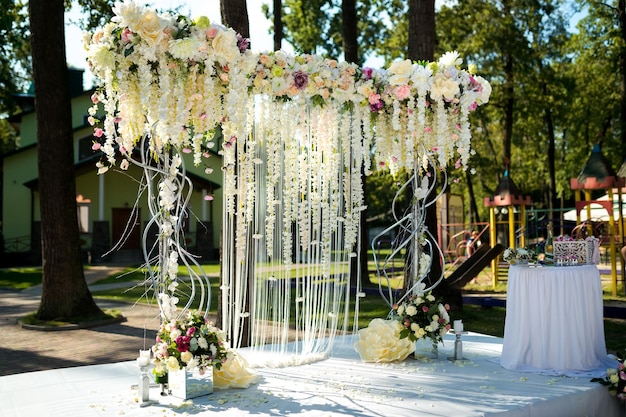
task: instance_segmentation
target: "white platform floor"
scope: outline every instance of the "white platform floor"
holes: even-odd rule
[[[605,386],[590,382],[590,376],[571,377],[507,371],[499,365],[502,339],[470,332],[464,339],[464,355],[467,361],[453,362],[446,359],[452,354],[453,340],[449,334],[437,360],[410,358],[400,363],[386,364],[363,363],[353,348],[355,335],[339,339],[331,358],[306,365],[284,368],[260,368],[254,370],[262,377],[260,383],[247,389],[217,390],[209,396],[183,401],[170,397],[161,397],[157,386],[150,391],[151,399],[160,403],[139,408],[137,390],[132,386],[138,383],[139,371],[134,361],[20,374],[0,377],[0,417],[91,416],[257,416],[374,416],[383,417],[406,416],[436,416],[459,417],[467,416],[598,417],[626,417],[626,405],[611,397]]]

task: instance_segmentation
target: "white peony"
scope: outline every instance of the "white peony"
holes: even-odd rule
[[[388,69],[389,77],[389,84],[393,86],[397,86],[407,84],[409,83],[413,70],[413,65],[410,60],[406,59],[408,60],[394,61]]]
[[[457,82],[440,74],[437,74],[434,79],[430,95],[433,100],[438,101],[444,99],[450,101],[456,97],[460,92],[460,88]]]
[[[249,371],[247,361],[235,351],[229,350],[227,359],[222,365],[220,369],[214,368],[213,371],[214,385],[216,389],[239,388],[247,388],[251,385],[258,382],[259,376]]]
[[[87,53],[86,53],[88,60],[98,67],[111,68],[115,66],[115,56],[108,45],[99,43],[94,43],[88,46]]]
[[[197,59],[201,51],[202,43],[196,38],[185,38],[183,39],[175,39],[169,41],[169,51],[173,57],[177,59],[186,60]]]
[[[372,320],[366,328],[359,330],[359,340],[353,345],[363,361],[368,362],[391,362],[404,360],[411,353],[415,351],[415,343],[408,338],[400,339],[400,333],[402,326],[398,320],[385,320],[378,318]]]
[[[215,54],[218,60],[221,64],[225,64],[234,63],[241,56],[237,43],[236,33],[231,29],[222,29],[217,32],[212,42],[212,46]]]
[[[130,26],[128,27],[134,31],[153,48],[159,44],[163,38],[164,34],[164,30],[167,26],[167,22],[158,15],[155,11],[150,9],[146,11],[134,28]]]
[[[477,100],[479,104],[483,104],[488,103],[490,96],[492,92],[492,88],[489,82],[482,77],[478,76],[474,76],[475,80],[482,86],[482,89],[479,96]]]
[[[125,26],[135,32],[144,13],[144,7],[140,6],[132,0],[126,0],[123,2],[118,2],[111,8],[115,15],[111,20],[121,26]]]

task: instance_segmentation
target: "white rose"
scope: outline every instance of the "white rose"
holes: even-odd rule
[[[247,361],[240,355],[233,351],[229,351],[228,354],[227,359],[222,365],[220,369],[216,367],[213,368],[214,387],[218,389],[237,388],[247,388],[258,381],[259,376],[249,371]]]
[[[180,369],[180,365],[176,357],[171,356],[166,359],[166,366],[169,371],[173,371],[178,370]]]
[[[417,314],[417,308],[413,305],[409,305],[406,309],[406,314],[410,316],[415,316],[413,315]]]
[[[418,340],[426,336],[426,332],[423,328],[419,328],[416,330],[414,330],[414,335],[415,339],[419,339]]]
[[[405,60],[399,61],[395,61],[389,66],[388,72],[390,75],[389,80],[389,84],[393,86],[397,86],[407,84],[409,83],[413,70],[413,66],[410,60]]]
[[[193,359],[193,355],[190,351],[186,351],[181,353],[181,360],[186,363],[189,364],[189,362]]]
[[[402,326],[398,320],[385,320],[378,318],[372,320],[367,328],[359,330],[359,340],[353,345],[363,361],[368,362],[388,362],[404,360],[407,356],[415,350],[415,343],[408,338],[400,339],[399,336]]]
[[[167,22],[160,17],[154,10],[148,10],[141,18],[134,29],[129,26],[130,29],[134,31],[153,48],[161,42],[164,33],[163,30],[167,27]]]
[[[241,56],[237,43],[236,33],[231,29],[222,29],[224,30],[219,30],[212,42],[212,45],[214,52],[218,59],[222,64],[233,63]]]
[[[442,75],[438,74],[435,78],[431,90],[431,98],[436,101],[443,99],[448,100],[452,100],[456,95],[460,93],[460,88],[457,82]]]

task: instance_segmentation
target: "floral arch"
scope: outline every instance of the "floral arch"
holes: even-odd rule
[[[192,186],[185,176],[184,153],[192,153],[194,164],[200,164],[208,148],[217,145],[223,158],[224,198],[222,281],[222,326],[232,346],[241,346],[243,323],[250,323],[252,346],[273,345],[282,353],[287,340],[296,340],[298,363],[328,352],[337,331],[348,331],[349,301],[354,301],[356,313],[362,293],[357,287],[356,296],[349,289],[348,268],[351,257],[357,256],[360,213],[365,210],[361,174],[380,168],[394,174],[401,169],[417,173],[417,190],[428,188],[428,180],[421,174],[428,164],[444,167],[451,161],[466,168],[471,153],[469,113],[488,100],[492,88],[485,79],[462,67],[458,52],[447,52],[437,62],[417,63],[401,59],[383,71],[309,55],[294,56],[281,52],[253,53],[232,29],[210,24],[210,19],[158,14],[129,0],[114,5],[115,18],[101,30],[84,36],[90,70],[102,81],[90,112],[94,125],[99,106],[106,112],[99,131],[103,158],[97,165],[100,174],[116,164],[123,169],[134,163],[144,169],[153,223],[159,228],[158,256],[145,254],[153,285],[164,321],[178,317],[190,306],[177,306],[177,293],[183,284],[194,295],[206,300],[209,289],[207,278],[190,270],[191,282],[182,282],[177,275],[178,264],[196,265],[195,258],[181,245],[180,218]]]

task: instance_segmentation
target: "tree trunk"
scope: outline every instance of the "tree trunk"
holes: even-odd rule
[[[435,0],[409,0],[409,15],[408,58],[414,61],[423,60],[433,61],[436,42],[435,21]],[[454,309],[462,309],[462,299],[460,291],[448,285],[445,279],[432,291],[437,295],[444,298]],[[437,204],[431,204],[426,211],[425,225],[436,240],[432,243],[437,244],[438,229],[437,210]],[[432,266],[427,279],[433,284],[443,273],[441,266],[442,260],[439,252],[435,250],[432,254]],[[436,186],[427,198],[431,201],[437,195],[438,187]],[[429,166],[431,177],[435,174]]]
[[[342,19],[343,23],[342,30],[342,42],[345,61],[355,63],[359,65],[361,64],[359,55],[356,4],[356,0],[342,0]],[[361,211],[360,216],[360,225],[361,231],[360,236],[360,240],[356,247],[360,246],[359,257],[351,258],[351,266],[350,275],[351,285],[355,285],[358,270],[360,269],[360,274],[361,286],[369,286],[368,256],[369,242],[368,231],[366,219],[366,211]],[[362,171],[361,178],[365,196],[367,196],[366,187],[367,176]]]
[[[620,30],[622,41],[622,46],[620,49],[619,59],[620,79],[620,95],[621,107],[620,111],[621,117],[620,116],[622,147],[622,161],[626,161],[626,45],[626,20],[626,0],[618,0],[617,5],[617,11],[619,19]]]
[[[43,263],[42,297],[36,318],[43,320],[101,316],[102,312],[94,302],[85,280],[81,260],[77,214],[71,106],[65,50],[64,21],[64,0],[30,0],[29,5],[33,70],[35,90],[35,105],[37,124],[39,189],[41,212],[42,257]]]
[[[556,154],[555,149],[555,136],[553,119],[551,109],[547,107],[545,116],[548,136],[548,149],[547,153],[549,174],[549,188],[548,192],[549,212],[549,218],[554,219],[554,210],[556,206],[556,177],[555,158]]]
[[[221,15],[223,23],[232,28],[245,38],[249,38],[250,34],[249,23],[246,0],[221,0]],[[241,341],[241,347],[245,347],[250,345],[251,338],[250,327],[250,321],[246,320],[243,326]],[[248,281],[246,299],[248,303],[251,298],[252,271],[248,270]],[[218,311],[218,317],[222,316],[221,305],[222,297],[217,298],[219,302]],[[248,305],[245,311],[249,311]],[[231,259],[235,259],[234,255]],[[222,282],[219,283],[221,287]]]
[[[282,47],[283,32],[282,9],[282,0],[273,0],[273,18],[274,34],[273,39],[274,47],[274,51],[279,51]]]
[[[409,0],[409,9],[408,13],[409,25],[408,50],[408,58],[415,61],[420,60],[433,60],[436,42],[435,35],[435,0]]]
[[[247,4],[246,0],[221,0],[220,4],[221,6],[221,17],[224,24],[230,27],[245,38],[250,38],[249,20],[247,10]]]
[[[511,54],[507,52],[504,58],[505,62],[504,99],[504,123],[503,158],[504,169],[508,169],[511,159],[511,148],[513,128],[514,113],[514,81],[513,58]]]
[[[480,218],[476,201],[475,191],[474,193],[472,178],[470,174],[466,174],[466,182],[468,190],[469,208],[469,213],[470,223],[474,224],[480,222]]]
[[[343,25],[342,29],[343,33],[343,49],[345,61],[354,63],[361,65],[359,54],[358,43],[357,12],[356,14],[356,0],[342,0],[342,15]]]

